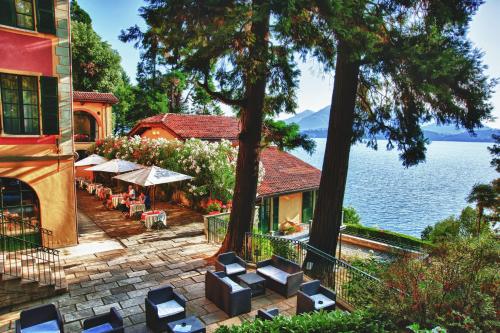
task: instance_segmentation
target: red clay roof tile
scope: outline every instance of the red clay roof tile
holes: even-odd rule
[[[117,104],[119,101],[117,97],[114,94],[110,93],[91,92],[77,91],[73,91],[73,100],[79,102],[95,102],[111,104]]]

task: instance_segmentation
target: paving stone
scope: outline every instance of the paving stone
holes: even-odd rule
[[[97,306],[93,308],[95,315],[99,315],[101,314],[108,313],[110,308],[114,307],[115,308],[118,310],[121,309],[119,303],[112,303],[110,304],[106,304],[101,306]]]
[[[112,290],[110,289],[114,288],[118,287],[118,284],[115,282],[108,282],[110,283],[105,283],[94,286],[95,290],[97,291],[108,290]]]
[[[93,316],[93,312],[92,309],[84,309],[86,310],[82,310],[66,314],[63,317],[65,322],[69,323],[78,320],[88,318]]]
[[[102,290],[104,291],[100,291],[88,294],[85,295],[87,299],[88,300],[99,299],[103,297],[111,295],[111,294],[110,290]]]
[[[114,288],[111,288],[110,290],[113,295],[122,293],[130,291],[135,290],[135,287],[132,285],[125,285],[123,286],[118,287]]]
[[[91,280],[103,279],[105,278],[112,277],[112,274],[109,272],[105,272],[96,274],[89,275],[89,276]]]
[[[218,322],[228,319],[228,318],[227,314],[222,311],[215,311],[217,312],[213,312],[206,315],[201,316],[200,319],[207,325]]]
[[[76,305],[76,309],[78,310],[82,310],[99,306],[104,304],[101,299],[93,299],[91,300],[77,304]]]
[[[144,297],[134,297],[136,298],[131,298],[131,299],[120,302],[120,305],[123,307],[121,308],[125,308],[140,304],[144,302]]]
[[[113,303],[127,300],[130,298],[127,293],[119,293],[121,294],[117,294],[103,297],[102,300],[104,304],[109,304]]]
[[[145,270],[139,270],[141,271],[136,271],[128,273],[127,274],[127,275],[129,278],[143,276],[148,274],[149,273]]]
[[[145,289],[136,290],[127,292],[128,296],[130,296],[130,298],[138,297],[140,296],[144,297],[146,296],[150,289],[149,288],[145,288]]]
[[[134,277],[130,278],[118,281],[117,282],[119,286],[129,285],[132,284],[141,283],[142,281],[141,277]]]

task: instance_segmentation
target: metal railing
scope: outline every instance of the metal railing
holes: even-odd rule
[[[63,282],[63,277],[58,250],[48,246],[52,246],[52,232],[34,225],[20,221],[15,221],[3,222],[0,225],[0,274],[7,275],[38,282],[45,285],[53,285],[57,287],[61,287]]]
[[[351,307],[362,307],[370,303],[375,291],[379,288],[384,288],[381,280],[354,267],[345,262],[306,243],[296,240],[260,234],[247,233],[243,253],[245,260],[254,263],[268,259],[274,254],[287,259],[296,263],[302,267],[305,275],[311,278],[320,280],[323,285],[335,291],[338,298]]]
[[[217,216],[211,216],[207,217],[208,222],[207,231],[207,239],[209,243],[221,243],[224,239],[227,232],[228,225],[228,221],[223,218],[219,215]]]
[[[24,221],[20,219],[10,219],[0,218],[0,234],[20,238],[22,238],[46,247],[53,247],[53,231],[40,227],[39,224],[36,224],[29,222]]]

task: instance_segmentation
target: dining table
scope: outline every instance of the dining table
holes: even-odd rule
[[[117,208],[123,198],[123,195],[121,194],[112,194],[111,196],[112,204],[114,208]]]
[[[153,210],[151,211],[143,212],[141,215],[141,219],[148,230],[158,221],[162,221],[165,226],[167,225],[166,216],[166,215],[165,211],[161,210]]]
[[[144,212],[145,210],[145,204],[140,202],[141,201],[134,201],[129,204],[129,215],[132,217],[135,213],[140,212]]]

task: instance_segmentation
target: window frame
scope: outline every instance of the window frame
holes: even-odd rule
[[[11,73],[0,72],[0,110],[1,132],[2,136],[38,137],[42,135],[42,125],[41,127],[42,119],[41,108],[40,85],[40,81],[39,76]],[[17,104],[19,111],[19,123],[20,129],[19,133],[10,133],[6,130],[5,121],[6,118],[4,112],[4,99],[2,82],[2,78],[4,75],[15,76],[17,85],[16,89],[18,98]],[[37,101],[36,110],[37,117],[36,120],[38,125],[36,132],[26,132],[25,120],[29,119],[33,121],[35,118],[25,116],[25,107],[23,91],[28,91],[35,92]],[[33,78],[36,85],[36,90],[23,90],[22,81],[24,77]],[[28,104],[32,106],[34,104]]]
[[[32,26],[31,28],[22,26],[19,25],[18,15],[26,16],[30,16],[22,13],[18,13],[16,6],[16,1],[18,0],[13,0],[14,2],[14,8],[13,6],[15,21],[15,27],[21,29],[32,31],[37,31],[36,26],[37,28],[37,21],[36,14],[35,1],[33,0],[21,0],[19,1],[29,2],[31,5],[31,10]]]

